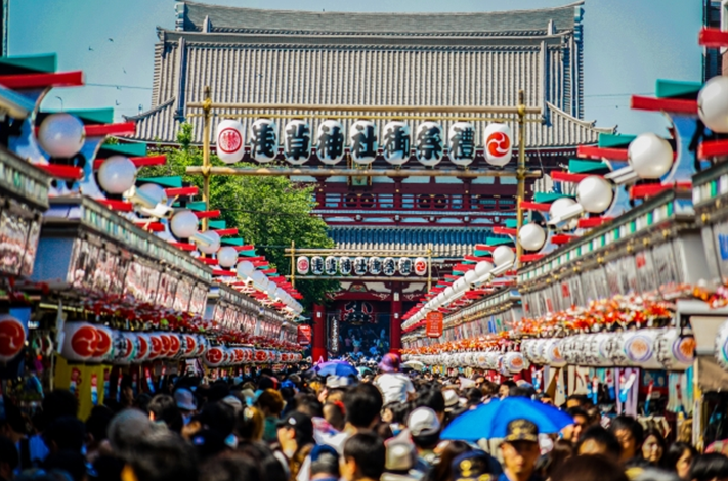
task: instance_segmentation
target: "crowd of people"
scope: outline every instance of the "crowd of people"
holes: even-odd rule
[[[212,382],[190,377],[176,379],[153,397],[146,393],[135,394],[132,385],[124,380],[118,402],[95,406],[84,423],[78,419],[78,399],[69,391],[57,390],[46,395],[38,412],[30,419],[6,396],[0,416],[0,481],[465,481],[664,481],[676,480],[703,481],[728,480],[728,458],[719,453],[698,454],[686,440],[678,440],[669,445],[659,430],[645,427],[630,417],[604,418],[585,396],[570,396],[563,407],[574,421],[559,433],[541,433],[537,425],[522,418],[510,421],[503,439],[473,441],[442,439],[442,430],[465,412],[499,397],[526,396],[551,404],[551,398],[535,392],[528,384],[493,384],[480,377],[463,381],[429,374],[406,375],[400,372],[400,360],[395,354],[386,354],[379,365],[378,375],[318,378],[313,371],[278,376],[265,369],[254,379],[237,378]],[[475,432],[483,426],[471,426]]]

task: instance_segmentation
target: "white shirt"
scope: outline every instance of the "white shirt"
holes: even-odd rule
[[[373,384],[381,391],[385,405],[391,402],[407,402],[407,393],[414,393],[415,391],[413,384],[407,376],[397,373],[385,373],[376,378]]]

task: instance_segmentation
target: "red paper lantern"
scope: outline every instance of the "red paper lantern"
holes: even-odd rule
[[[19,320],[9,315],[5,314],[0,316],[0,362],[7,362],[11,360],[21,352],[25,344],[27,336],[27,332],[23,323]]]

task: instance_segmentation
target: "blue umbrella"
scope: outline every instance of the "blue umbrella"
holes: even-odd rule
[[[332,375],[341,376],[358,376],[359,372],[354,366],[344,361],[330,361],[317,364],[313,368],[317,375],[323,377],[327,377]]]
[[[507,425],[513,420],[527,420],[536,424],[541,433],[555,433],[574,422],[572,418],[565,412],[555,407],[523,397],[508,397],[503,400],[493,400],[474,409],[465,412],[452,421],[444,430],[441,435],[441,439],[462,440],[476,441],[480,439],[502,438],[506,437]]]

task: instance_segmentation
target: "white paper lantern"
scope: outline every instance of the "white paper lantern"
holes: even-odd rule
[[[364,120],[358,120],[352,124],[349,130],[350,156],[355,163],[362,165],[369,165],[376,159],[378,146],[377,127],[372,121]]]
[[[136,188],[137,193],[141,194],[151,202],[155,205],[152,208],[158,204],[166,204],[168,201],[168,197],[164,188],[160,185],[155,183],[149,182],[141,185]]]
[[[99,338],[94,327],[91,323],[79,321],[67,321],[63,327],[64,338],[61,350],[61,355],[66,359],[72,361],[84,361],[88,360],[94,356]]]
[[[503,167],[509,163],[512,157],[512,151],[513,145],[510,127],[506,124],[492,123],[485,127],[484,134],[485,159],[488,164],[499,167]]]
[[[575,205],[576,203],[575,201],[569,198],[559,198],[551,204],[549,211],[550,218],[560,217],[564,212],[566,210]],[[577,219],[573,219],[568,222],[561,228],[564,230],[571,230],[577,227]]]
[[[414,261],[414,271],[416,275],[422,276],[427,273],[428,266],[428,262],[426,258],[422,257],[417,257]]]
[[[411,259],[406,257],[401,257],[397,262],[397,268],[401,276],[409,276],[412,271],[412,266],[413,264]]]
[[[47,116],[40,125],[37,136],[40,146],[53,158],[69,158],[73,157],[80,151],[84,144],[85,140],[85,131],[83,123],[75,116],[65,113],[60,113]]]
[[[170,222],[170,228],[174,236],[178,238],[189,238],[198,232],[198,228],[199,220],[193,212],[189,210],[183,210],[175,213]]]
[[[666,329],[658,335],[655,345],[656,356],[658,360],[666,369],[673,370],[684,370],[692,366],[695,356],[695,349],[696,343],[693,336],[681,336],[679,329]]]
[[[624,341],[625,351],[631,365],[633,365],[649,369],[658,369],[662,367],[656,358],[654,346],[659,330],[646,330],[629,331],[624,334]]]
[[[611,184],[606,180],[599,176],[588,176],[579,183],[577,189],[577,201],[583,206],[585,211],[591,213],[602,213],[608,209],[612,202],[613,196],[613,192]]]
[[[296,261],[297,273],[301,275],[305,275],[309,272],[310,266],[309,258],[306,256],[299,256]]]
[[[113,156],[103,161],[97,173],[98,182],[100,187],[107,192],[114,194],[121,194],[133,186],[136,179],[137,169],[133,162],[129,158],[122,156]]]
[[[251,125],[250,130],[251,157],[259,163],[267,163],[273,161],[277,154],[278,143],[277,142],[277,132],[275,122],[269,119],[258,119]]]
[[[728,77],[722,76],[716,76],[708,81],[699,92],[697,100],[698,108],[698,114],[703,123],[712,131],[718,133],[728,133]]]
[[[549,339],[544,346],[544,356],[547,363],[549,365],[552,367],[562,367],[566,365],[566,361],[562,355],[561,348],[562,339]]]
[[[394,121],[386,124],[384,128],[384,132],[381,144],[385,161],[391,165],[400,166],[404,164],[410,159],[411,147],[411,133],[410,128],[405,122],[399,121]]]
[[[101,362],[109,359],[109,357],[113,352],[113,332],[110,327],[102,325],[94,325],[97,336],[96,348],[94,354],[89,360],[89,362]]]
[[[284,140],[284,155],[287,162],[293,165],[303,165],[308,161],[311,150],[311,136],[310,127],[307,122],[300,120],[292,120],[285,126],[283,134]]]
[[[671,144],[666,140],[653,133],[649,132],[640,135],[631,142],[628,150],[629,162],[636,174],[643,179],[658,179],[670,171],[673,164],[674,156]]]
[[[496,266],[499,267],[508,264],[512,264],[515,259],[515,255],[511,247],[505,245],[501,245],[496,248],[493,254],[494,261]]]
[[[471,285],[476,282],[477,278],[478,280],[478,276],[473,268],[465,273],[463,277],[468,284]]]
[[[353,262],[353,269],[355,275],[363,275],[367,273],[368,265],[367,259],[363,257],[356,257]]]
[[[217,252],[217,259],[220,266],[228,268],[234,266],[238,258],[238,253],[233,247],[227,246],[220,248]]]
[[[343,275],[347,275],[350,274],[352,265],[351,259],[347,256],[343,256],[338,259],[338,268],[339,272]]]
[[[448,132],[449,150],[450,148],[449,158],[452,163],[459,166],[467,167],[475,160],[475,130],[473,124],[469,122],[456,122],[449,128]]]
[[[237,270],[238,277],[242,279],[246,279],[252,275],[255,270],[255,266],[249,261],[242,261],[238,263]]]
[[[110,360],[116,365],[126,365],[130,363],[135,354],[135,349],[136,347],[131,336],[134,334],[117,331],[114,331],[113,338],[114,347],[113,348],[113,354]]]
[[[522,226],[518,231],[518,241],[525,251],[538,251],[542,249],[546,241],[546,232],[539,224],[533,223],[529,223]]]
[[[204,232],[205,237],[209,240],[209,245],[204,245],[201,243],[197,243],[197,246],[200,252],[207,254],[213,254],[217,252],[220,248],[221,243],[221,239],[218,233],[213,230],[209,230]]]
[[[245,151],[244,146],[244,129],[243,125],[240,121],[232,120],[223,120],[217,125],[216,134],[216,152],[219,159],[226,164],[233,164],[239,162],[243,159]]]
[[[520,373],[524,369],[528,368],[528,362],[523,356],[521,352],[509,352],[504,355],[503,359],[503,363],[509,373],[514,375]]]
[[[224,362],[225,358],[225,348],[220,346],[211,347],[204,355],[203,360],[206,366],[211,367],[218,367]]]
[[[6,314],[0,315],[0,362],[7,362],[11,360],[20,353],[25,345],[27,337],[27,331],[24,324],[19,320],[14,317]]]
[[[319,161],[327,165],[336,165],[343,159],[344,153],[344,127],[340,122],[333,120],[327,120],[318,125],[317,132],[316,153]]]
[[[338,270],[339,260],[334,256],[327,256],[324,261],[324,272],[328,275],[335,275]]]
[[[320,275],[324,273],[325,262],[323,256],[313,256],[310,260],[311,273],[314,275]]]
[[[474,271],[478,278],[482,277],[489,273],[494,267],[493,263],[486,261],[481,261],[476,264]]]
[[[416,149],[416,156],[418,161],[423,165],[429,167],[434,167],[440,162],[443,156],[443,139],[442,128],[438,123],[429,121],[423,123],[418,126],[414,142]]]

